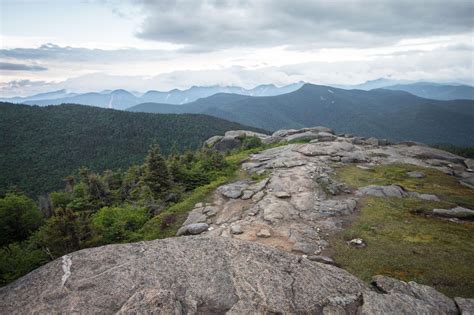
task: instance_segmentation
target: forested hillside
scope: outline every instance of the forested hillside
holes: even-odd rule
[[[168,154],[173,146],[178,151],[198,148],[205,139],[217,134],[223,134],[226,130],[253,129],[236,123],[204,115],[166,115],[128,112],[77,105],[66,105],[42,107],[0,103],[0,196],[13,186],[33,196],[63,187],[62,179],[84,165],[94,171],[125,169],[131,165],[142,161],[150,145],[156,143],[160,145],[164,154]]]
[[[107,170],[101,173],[94,172],[86,168],[75,170],[62,185],[63,189],[41,196],[37,202],[18,192],[10,192],[0,197],[0,278],[0,286],[5,284],[50,261],[76,250],[107,244],[132,242],[174,236],[195,203],[201,201],[218,186],[236,177],[236,172],[240,163],[251,153],[263,148],[261,141],[255,137],[247,137],[242,140],[242,145],[226,156],[212,149],[204,148],[179,154],[173,152],[165,158],[157,145],[151,145],[145,159],[123,171],[115,171]]]

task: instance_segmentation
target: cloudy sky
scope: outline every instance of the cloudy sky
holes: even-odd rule
[[[356,84],[383,77],[399,80],[428,80],[432,81],[474,83],[474,0],[359,0],[315,0],[153,1],[64,0],[46,1],[0,0],[0,88],[1,96],[25,95],[64,88],[76,92],[123,88],[138,91],[186,88],[195,85],[235,85],[249,88],[259,84],[270,83],[281,85],[302,81],[320,84]]]

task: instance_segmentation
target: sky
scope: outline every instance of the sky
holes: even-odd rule
[[[229,85],[251,88],[257,85],[271,83],[280,86],[300,81],[322,84],[353,85],[380,78],[389,78],[395,80],[474,83],[474,1],[454,0],[447,1],[429,0],[286,0],[152,1],[62,0],[48,1],[0,0],[0,97],[21,96],[61,89],[76,92],[97,91],[122,88],[135,91],[182,89],[192,86]]]

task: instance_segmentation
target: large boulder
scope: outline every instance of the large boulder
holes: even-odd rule
[[[352,295],[357,296],[367,289],[363,282],[346,272],[333,266],[318,264],[265,246],[223,238],[181,237],[176,238],[131,244],[113,245],[79,251],[56,260],[27,275],[14,283],[0,289],[1,313],[6,314],[19,313],[23,314],[32,313],[46,314],[57,313],[101,314],[124,313],[188,314],[259,313],[281,312],[286,313],[319,313],[332,302],[327,298],[337,299]]]
[[[129,244],[111,245],[83,250],[64,256],[34,271],[13,283],[0,289],[0,308],[2,314],[49,314],[53,313],[108,314],[152,313],[157,314],[241,314],[245,313],[326,314],[419,314],[449,314],[452,308],[450,300],[432,289],[423,288],[415,292],[403,290],[383,294],[373,291],[363,282],[345,271],[334,266],[319,263],[262,245],[226,238],[198,237],[180,237],[161,240]]]
[[[239,148],[242,144],[242,140],[246,137],[250,137],[254,136],[259,138],[261,141],[266,140],[271,137],[264,134],[251,131],[243,130],[232,130],[226,132],[224,136],[214,136],[208,139],[204,142],[204,146],[214,149],[221,152],[226,152],[235,149]]]
[[[222,152],[226,152],[240,147],[242,143],[240,139],[229,136],[223,136],[219,141],[215,142],[213,146],[211,147],[218,151]]]

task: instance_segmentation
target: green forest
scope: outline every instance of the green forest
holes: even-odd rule
[[[256,130],[236,123],[205,115],[187,114],[160,114],[136,113],[79,105],[64,105],[40,107],[6,103],[0,103],[0,196],[9,190],[16,189],[24,192],[32,198],[60,188],[64,185],[63,178],[77,171],[81,166],[87,166],[91,171],[100,172],[108,169],[112,170],[127,169],[130,165],[141,163],[151,144],[158,144],[163,150],[163,154],[168,155],[172,147],[179,152],[200,147],[203,141],[212,136],[222,134],[226,131],[239,129]]]
[[[0,200],[0,248],[0,285],[4,285],[40,266],[63,255],[80,249],[107,244],[139,241],[174,236],[177,230],[194,204],[201,201],[218,186],[234,178],[240,162],[249,154],[263,147],[259,139],[255,137],[248,137],[243,139],[241,148],[225,155],[211,149],[203,148],[194,151],[188,150],[181,154],[174,148],[167,157],[162,154],[158,145],[151,145],[142,164],[132,165],[125,172],[107,170],[101,173],[94,172],[84,167],[80,168],[76,174],[66,177],[63,189],[41,196],[36,202],[21,192],[9,191]]]

